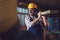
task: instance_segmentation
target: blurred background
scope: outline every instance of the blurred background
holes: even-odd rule
[[[53,12],[59,13],[60,13],[60,12],[56,12],[59,11],[60,11],[59,8],[60,10],[60,0],[17,0],[18,2],[17,10],[20,22],[22,23],[20,23],[23,27],[25,25],[24,20],[24,18],[28,15],[28,11],[27,7],[30,2],[36,3],[37,4],[40,11],[45,11],[50,10],[56,10]],[[52,12],[53,11],[51,11],[51,12]]]
[[[24,19],[25,21],[25,17],[29,16],[27,7],[30,2],[36,3],[37,4],[40,11],[44,12],[48,12],[49,9],[50,14],[45,15],[49,22],[50,22],[50,27],[46,30],[51,30],[53,32],[46,32],[45,30],[44,35],[45,39],[43,40],[47,39],[50,40],[58,40],[56,39],[60,40],[59,37],[60,39],[60,0],[17,0],[18,2],[17,6],[18,4],[17,9],[18,15],[20,23],[23,28],[22,29],[26,30],[26,27]],[[51,21],[51,17],[53,20],[54,21]],[[52,24],[51,25],[51,23],[52,23]],[[53,26],[52,27],[52,25],[53,25]],[[46,34],[47,34],[47,35],[46,36]],[[49,36],[48,37],[48,35],[49,35]],[[46,38],[46,37],[47,37],[48,38]]]

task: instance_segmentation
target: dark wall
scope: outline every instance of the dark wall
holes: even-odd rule
[[[60,9],[60,0],[18,0],[18,2],[22,2],[27,4],[31,2],[37,3],[39,8],[42,9]]]

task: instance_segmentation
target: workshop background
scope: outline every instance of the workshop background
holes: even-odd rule
[[[48,31],[44,30],[44,40],[60,40],[60,0],[18,0],[18,4],[17,8],[18,16],[20,22],[20,26],[21,25],[23,30],[26,30],[26,27],[24,19],[25,21],[25,17],[29,16],[27,6],[30,2],[36,3],[37,4],[40,11],[44,12],[48,12],[49,9],[50,14],[44,15],[48,17],[47,18],[50,23],[50,28],[49,26],[47,30]],[[51,17],[53,20],[51,22]],[[52,25],[53,25],[53,26],[52,27]],[[47,35],[46,36],[46,34],[47,34]]]

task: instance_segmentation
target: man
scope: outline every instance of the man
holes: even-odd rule
[[[39,11],[36,4],[35,3],[31,3],[28,5],[29,15],[29,16],[25,18],[25,23],[27,27],[27,31],[29,31],[35,34],[36,34],[41,38],[42,38],[41,40],[43,39],[43,34],[43,30],[45,26],[48,26],[48,22],[44,16],[40,16],[42,15],[41,11]]]
[[[17,6],[17,0],[0,0],[0,40],[41,40],[37,37],[35,36],[37,35],[34,35],[28,32],[20,30],[20,25],[18,20],[16,8]]]

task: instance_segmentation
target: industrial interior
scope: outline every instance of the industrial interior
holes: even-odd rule
[[[28,12],[28,8],[27,8],[29,3],[36,3],[38,7],[39,11],[42,11],[42,13],[48,13],[46,14],[42,15],[47,17],[46,18],[50,24],[50,26],[48,27],[44,27],[43,31],[44,30],[43,36],[44,40],[60,40],[60,0],[16,0],[18,1],[17,5],[18,3],[17,9],[19,20],[19,21],[21,25],[21,29],[26,31],[27,29],[26,25],[25,24],[25,17],[29,16]],[[50,18],[50,19],[49,20],[49,18]],[[54,19],[55,18],[57,19]],[[51,20],[52,19],[54,20]],[[52,23],[52,24],[51,25],[51,23]],[[50,28],[51,28],[51,29],[50,30]]]

